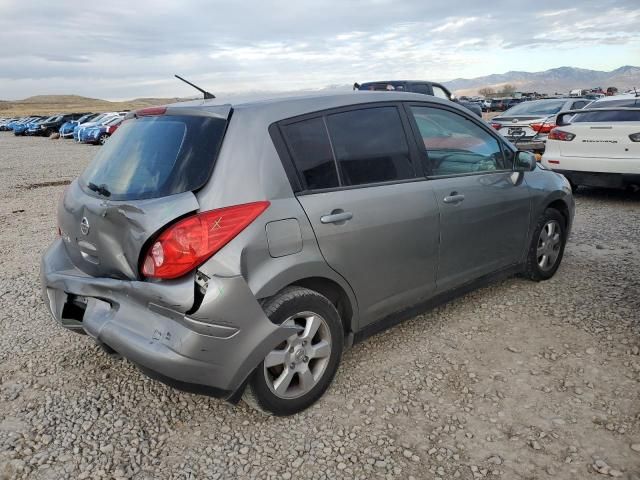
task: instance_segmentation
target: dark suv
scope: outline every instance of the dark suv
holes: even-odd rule
[[[354,90],[369,91],[390,91],[409,92],[430,95],[455,102],[461,105],[471,111],[482,119],[482,108],[477,103],[459,100],[445,87],[439,83],[428,81],[376,81],[374,82],[368,82],[360,84],[354,83]]]

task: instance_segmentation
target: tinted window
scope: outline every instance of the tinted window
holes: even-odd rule
[[[640,110],[622,110],[618,111],[607,111],[591,112],[579,113],[574,116],[571,121],[572,123],[589,122],[640,122]]]
[[[591,104],[589,108],[606,108],[629,107],[640,107],[640,97],[630,97],[623,99],[615,100],[597,101]]]
[[[282,130],[296,168],[303,181],[304,188],[309,190],[338,187],[337,171],[323,119],[315,118],[283,126]]]
[[[532,116],[543,115],[547,116],[560,112],[565,104],[567,100],[543,100],[522,102],[514,106],[503,114],[506,115],[528,115]]]
[[[114,200],[123,200],[155,198],[197,189],[203,186],[208,179],[225,130],[226,120],[218,118],[191,116],[158,116],[133,119],[124,121],[108,142],[100,150],[80,178],[81,187],[89,193],[96,195],[96,186],[101,187],[99,194]]]
[[[425,84],[412,84],[411,87],[411,92],[423,94],[430,94],[430,92],[427,85]]]
[[[470,120],[458,114],[442,109],[427,107],[410,107],[412,111],[425,146],[428,158],[428,162],[432,175],[439,176],[511,169],[511,160],[506,160],[502,154],[498,140]]]
[[[407,141],[398,110],[394,107],[377,107],[329,115],[326,118],[336,159],[339,166],[343,185],[356,185],[406,179],[415,177],[415,172],[410,159]]]

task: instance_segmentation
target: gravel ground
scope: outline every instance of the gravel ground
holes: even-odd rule
[[[583,190],[577,194],[577,218],[561,269],[551,281],[537,284],[514,278],[473,293],[376,336],[348,351],[332,387],[318,404],[302,414],[288,418],[263,417],[242,404],[234,407],[215,399],[178,392],[144,377],[133,365],[107,356],[87,338],[67,332],[52,322],[40,298],[38,274],[39,254],[55,236],[55,205],[65,182],[79,174],[98,147],[75,145],[71,141],[24,138],[0,132],[0,260],[0,479],[123,478],[278,478],[348,479],[406,478],[601,479],[609,476],[640,480],[640,195]]]

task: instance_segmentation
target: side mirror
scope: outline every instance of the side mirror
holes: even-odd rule
[[[514,167],[514,171],[519,172],[524,172],[531,171],[535,170],[536,166],[536,156],[532,152],[524,151],[517,151],[515,158]]]

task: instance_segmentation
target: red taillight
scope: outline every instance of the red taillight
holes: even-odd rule
[[[499,130],[502,126],[502,124],[493,122],[492,121],[491,125],[494,129]]]
[[[548,136],[548,140],[568,141],[572,141],[575,137],[575,134],[554,128],[555,129],[551,130]]]
[[[151,116],[164,115],[166,112],[167,108],[165,107],[149,107],[138,110],[135,112],[136,116]]]
[[[538,133],[545,134],[543,133],[548,133],[557,126],[554,123],[550,122],[545,122],[543,123],[535,123],[530,125],[531,128]]]
[[[199,266],[223,247],[251,223],[271,204],[267,201],[262,201],[213,210],[194,215],[179,221],[162,232],[149,248],[142,263],[142,274],[147,277],[162,279],[170,279],[179,277]]]

